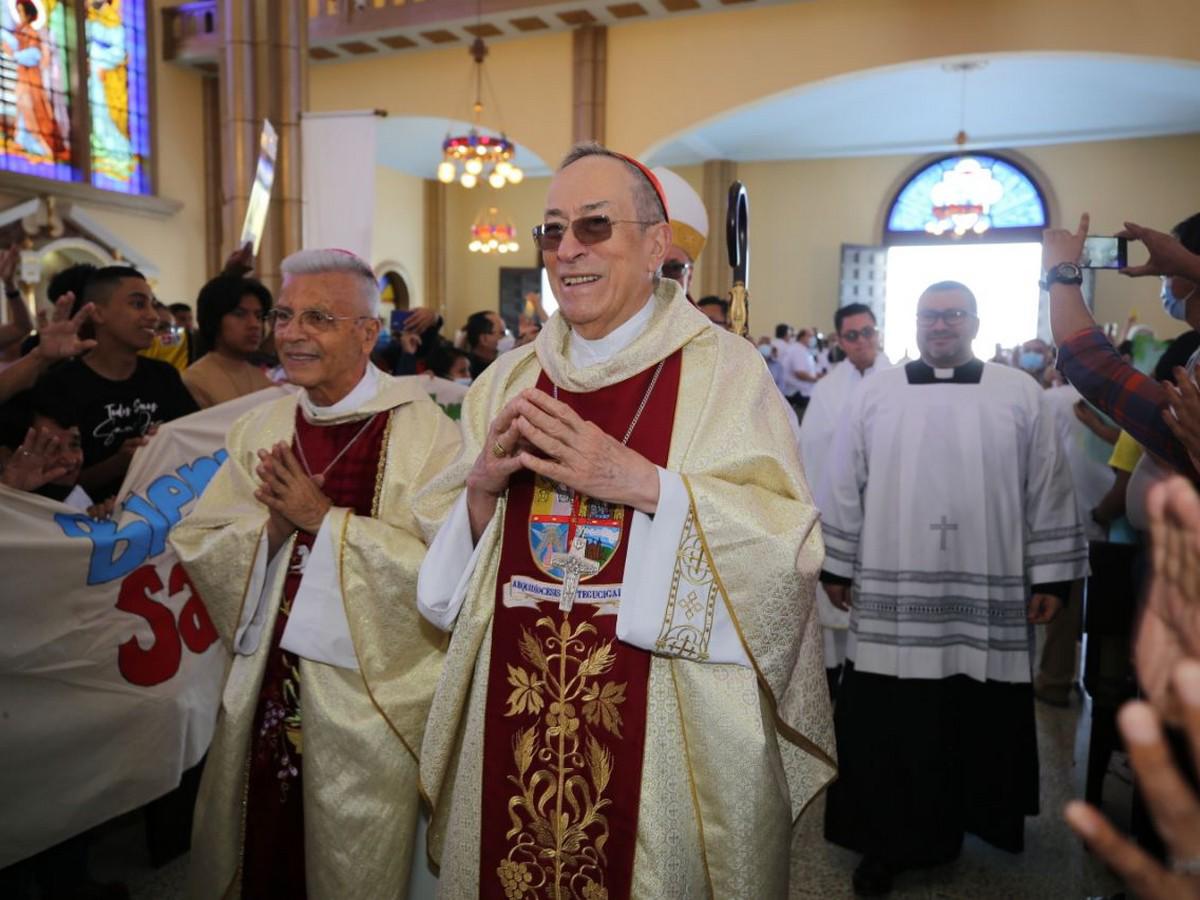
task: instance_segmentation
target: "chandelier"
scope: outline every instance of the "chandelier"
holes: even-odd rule
[[[486,171],[487,184],[496,189],[502,188],[507,184],[518,184],[523,180],[524,172],[511,162],[515,152],[514,144],[502,133],[498,136],[479,132],[479,121],[483,109],[482,96],[482,83],[485,75],[484,60],[488,52],[484,40],[477,37],[469,49],[474,63],[475,97],[472,109],[474,124],[466,134],[448,135],[442,143],[443,159],[436,170],[439,182],[450,184],[457,179],[464,188],[474,188]]]
[[[519,251],[520,247],[516,239],[516,227],[508,220],[501,221],[498,209],[493,206],[485,210],[480,211],[471,227],[471,240],[467,248],[472,252],[489,253],[496,252],[503,254]]]

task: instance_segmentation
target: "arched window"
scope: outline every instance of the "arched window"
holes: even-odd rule
[[[89,183],[98,188],[132,194],[151,194],[149,101],[145,0],[1,0],[0,11],[0,117],[4,137],[0,149],[0,170],[63,181]]]
[[[956,154],[939,158],[920,170],[901,187],[890,205],[884,229],[884,245],[929,244],[967,240],[995,242],[1039,241],[1048,221],[1044,194],[1029,173],[1016,163],[992,154]]]

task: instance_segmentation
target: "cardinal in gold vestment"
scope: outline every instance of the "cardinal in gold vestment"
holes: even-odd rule
[[[782,399],[752,344],[712,326],[672,281],[655,277],[670,244],[667,203],[656,180],[641,164],[593,144],[573,150],[552,181],[538,240],[561,307],[533,344],[504,354],[475,382],[462,407],[463,453],[422,495],[435,508],[450,509],[421,571],[418,592],[421,613],[453,633],[423,741],[420,780],[434,804],[429,853],[439,863],[442,898],[786,897],[792,823],[835,773],[832,730],[814,593],[824,545]]]
[[[416,378],[392,378],[367,361],[376,333],[374,278],[364,262],[340,251],[304,251],[285,261],[283,291],[273,319],[277,345],[291,380],[304,391],[257,408],[234,424],[227,439],[228,457],[192,514],[173,531],[172,542],[233,656],[196,811],[189,893],[194,896],[366,898],[406,896],[419,804],[417,761],[427,712],[441,664],[444,638],[416,612],[415,583],[427,542],[414,514],[413,495],[453,458],[460,444],[459,429],[427,396]]]

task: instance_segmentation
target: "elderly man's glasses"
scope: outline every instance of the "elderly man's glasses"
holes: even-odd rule
[[[692,264],[684,261],[676,260],[666,260],[661,267],[661,272],[664,277],[676,280],[681,279],[686,273],[692,269]]]
[[[314,308],[304,309],[297,314],[293,309],[280,307],[272,310],[265,317],[271,327],[277,330],[284,328],[296,320],[304,330],[311,332],[329,332],[336,328],[338,322],[370,320],[372,316],[336,316],[322,310]]]
[[[632,224],[646,226],[657,223],[637,220],[615,220],[603,215],[591,215],[574,219],[569,222],[570,229],[576,240],[582,245],[589,246],[609,240],[613,233],[613,226],[617,224]],[[554,222],[535,226],[533,230],[533,238],[542,252],[557,251],[566,233],[569,224]]]
[[[917,320],[920,325],[927,326],[933,326],[940,320],[944,321],[947,325],[956,326],[970,318],[974,318],[974,313],[964,309],[945,309],[941,310],[927,309],[917,312]]]
[[[875,337],[877,333],[877,329],[871,326],[866,326],[860,329],[853,329],[843,332],[839,335],[842,340],[849,343],[856,343],[860,338],[869,340]]]

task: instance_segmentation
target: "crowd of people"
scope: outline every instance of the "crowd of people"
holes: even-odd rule
[[[555,172],[536,237],[559,307],[551,318],[531,296],[514,335],[497,311],[476,311],[452,340],[436,311],[418,308],[380,319],[378,282],[368,263],[342,250],[303,250],[284,260],[278,297],[254,278],[246,249],[200,289],[194,306],[158,304],[148,280],[133,266],[71,266],[49,282],[47,320],[31,320],[16,284],[16,251],[0,256],[11,321],[0,328],[0,484],[108,518],[132,460],[165,423],[286,382],[230,428],[226,461],[170,539],[232,659],[197,801],[189,886],[194,896],[431,896],[434,888],[446,897],[786,896],[793,819],[824,791],[826,839],[862,854],[852,885],[861,896],[887,895],[899,873],[955,860],[968,832],[1014,853],[1024,848],[1024,819],[1040,810],[1035,701],[1071,705],[1090,556],[1116,542],[1151,548],[1134,663],[1146,698],[1119,714],[1132,765],[1166,853],[1156,860],[1082,802],[1069,806],[1066,821],[1143,897],[1193,896],[1200,879],[1200,813],[1192,761],[1200,756],[1200,630],[1191,609],[1200,588],[1200,389],[1194,380],[1200,319],[1200,214],[1163,233],[1130,223],[1125,234],[1150,252],[1127,276],[1161,276],[1163,308],[1193,329],[1161,347],[1145,332],[1112,336],[1095,323],[1082,297],[1079,261],[1088,224],[1045,232],[1043,259],[1054,342],[1036,338],[983,362],[973,351],[980,311],[968,284],[936,280],[920,296],[914,322],[919,358],[889,362],[874,310],[858,303],[836,309],[830,334],[783,324],[756,342],[732,333],[730,303],[712,295],[688,302],[709,219],[695,191],[676,175],[591,144],[576,147]],[[1170,752],[1168,730],[1177,728],[1191,753]],[[1033,626],[1045,626],[1041,660],[1034,660]]]

